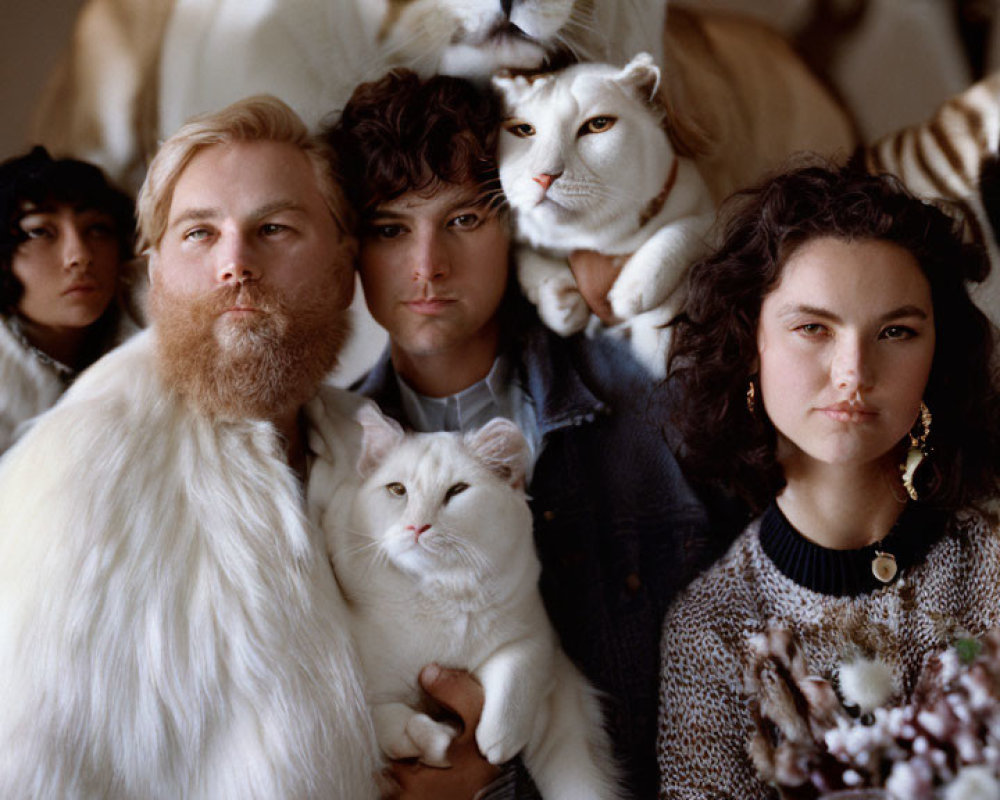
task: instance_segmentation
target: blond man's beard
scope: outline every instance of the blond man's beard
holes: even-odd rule
[[[208,295],[192,296],[172,293],[155,283],[150,295],[150,305],[156,331],[157,353],[161,373],[169,385],[185,396],[196,409],[223,419],[270,419],[301,406],[314,395],[320,383],[337,364],[337,358],[349,333],[349,322],[337,280],[332,278],[327,284],[315,287],[308,302],[291,308],[278,293],[253,282],[224,286]],[[226,315],[222,312],[237,305],[259,309],[261,313]]]

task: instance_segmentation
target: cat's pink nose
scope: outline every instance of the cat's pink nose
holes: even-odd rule
[[[412,531],[414,534],[415,542],[418,538],[432,526],[428,524],[426,524],[417,529],[415,526],[411,525],[406,526],[406,530]]]
[[[562,173],[551,174],[549,173],[543,173],[532,178],[537,183],[542,186],[543,190],[547,191],[552,184]]]

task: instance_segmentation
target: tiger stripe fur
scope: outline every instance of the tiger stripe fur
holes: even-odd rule
[[[908,127],[886,136],[866,148],[864,152],[865,163],[870,172],[889,172],[898,176],[911,191],[925,198],[963,201],[977,192],[979,174],[985,157],[997,154],[1000,143],[1000,71],[973,85],[962,93],[946,101],[931,118],[920,124]]]
[[[995,72],[947,101],[926,121],[899,130],[860,150],[860,157],[869,172],[895,174],[911,192],[930,202],[944,202],[944,210],[958,214],[966,225],[968,237],[982,243],[989,255],[990,273],[982,283],[972,289],[973,298],[994,324],[1000,324],[1000,249],[997,242],[998,231],[991,220],[998,217],[995,161],[1000,153],[1000,72]]]

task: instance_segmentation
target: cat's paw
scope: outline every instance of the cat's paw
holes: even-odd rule
[[[655,298],[651,297],[649,282],[633,278],[623,272],[608,293],[608,301],[614,314],[618,319],[627,320],[651,309],[655,303]]]
[[[520,724],[509,715],[489,714],[485,710],[476,731],[476,741],[480,751],[491,764],[498,765],[508,762],[524,749],[528,742],[532,731],[533,715],[524,715]]]
[[[450,766],[447,756],[447,751],[457,732],[455,728],[445,723],[436,721],[424,714],[415,714],[406,724],[406,734],[413,743],[419,754],[420,761],[430,766],[445,768]]]
[[[546,326],[562,336],[569,336],[580,331],[585,327],[590,315],[590,310],[575,284],[571,281],[562,281],[550,280],[542,283],[539,287],[538,312],[541,319]]]

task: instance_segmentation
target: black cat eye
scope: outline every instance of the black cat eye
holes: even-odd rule
[[[469,488],[469,484],[462,482],[455,484],[448,489],[445,495],[444,502],[446,503],[455,496]]]
[[[504,125],[504,129],[508,132],[520,138],[527,138],[535,135],[535,129],[530,123],[522,122],[509,122]]]

